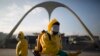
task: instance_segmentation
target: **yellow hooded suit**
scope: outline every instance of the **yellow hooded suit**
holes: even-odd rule
[[[28,43],[26,39],[25,40],[23,32],[19,32],[18,39],[19,37],[19,41],[16,47],[16,56],[27,56],[28,54]]]
[[[51,40],[50,41],[49,37],[47,33],[39,34],[41,35],[39,39],[38,40],[38,44],[39,42],[42,47],[42,52],[41,50],[42,55],[47,56],[57,56],[57,55],[62,48],[61,38],[59,34],[55,35],[54,36],[51,32],[51,30],[53,26],[53,24],[59,22],[55,19],[53,19],[53,21],[52,19],[48,25],[48,32],[51,36]],[[68,56],[78,56],[78,54],[79,52],[75,53],[68,53]],[[37,46],[36,49],[38,50]],[[39,45],[38,46],[39,48]]]
[[[58,34],[56,35],[51,35],[51,33],[50,32],[52,27],[54,23],[59,22],[55,19],[54,19],[49,23],[48,28],[48,32],[49,32],[51,36],[51,41],[49,38],[48,34],[46,33],[43,34],[40,39],[40,43],[42,47],[42,53],[44,54],[48,54],[45,56],[56,56],[56,55],[59,51],[60,50],[62,45],[61,44],[61,38]]]

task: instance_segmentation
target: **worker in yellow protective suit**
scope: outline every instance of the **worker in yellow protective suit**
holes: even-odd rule
[[[39,35],[37,41],[37,47],[36,45],[35,50],[38,50],[42,51],[40,52],[41,56],[58,56],[56,55],[63,56],[73,56],[73,54],[78,55],[77,53],[70,53],[68,54],[63,51],[62,50],[62,44],[61,37],[59,33],[60,23],[55,19],[53,19],[53,21],[52,19],[48,25],[48,32],[44,32]],[[40,46],[41,46],[41,47],[40,48]],[[42,50],[40,50],[40,49],[41,49]],[[36,56],[37,56],[37,55],[36,54]]]
[[[43,34],[40,39],[40,43],[42,47],[42,52],[40,52],[44,55],[49,56],[56,56],[60,49],[61,50],[62,49],[61,38],[59,32],[59,28],[60,24],[56,19],[52,19],[54,20],[50,21],[49,25],[48,25],[48,33],[46,33]],[[49,32],[50,36],[50,38],[48,34]]]
[[[18,42],[16,48],[16,56],[27,56],[28,54],[28,41],[25,39],[24,34],[23,32],[19,32],[18,37],[17,36]]]

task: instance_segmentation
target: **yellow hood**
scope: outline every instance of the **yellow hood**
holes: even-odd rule
[[[24,34],[21,30],[19,33],[19,36],[20,34],[19,39],[24,39]]]
[[[50,32],[52,27],[54,23],[59,22],[55,19],[56,18],[52,19],[48,25],[48,32]]]

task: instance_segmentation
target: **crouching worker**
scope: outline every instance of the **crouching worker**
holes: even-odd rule
[[[59,33],[60,23],[55,19],[53,19],[53,21],[52,19],[48,25],[48,31],[41,31],[43,32],[39,34],[41,35],[38,36],[37,42],[37,46],[35,47],[34,54],[36,56],[59,56],[57,55],[62,56],[69,56],[69,54],[68,54],[63,51],[62,50],[62,46],[61,37]],[[71,56],[71,52],[70,55]]]
[[[27,56],[28,54],[28,41],[25,39],[24,34],[24,33],[20,31],[17,38],[18,40],[18,42],[16,46],[16,56]]]

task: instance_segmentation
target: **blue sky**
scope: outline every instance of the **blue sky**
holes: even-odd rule
[[[49,1],[54,1],[52,0],[0,0],[0,32],[2,32],[9,33],[11,30],[16,24],[25,13],[27,11],[33,6],[34,6],[42,2]],[[100,19],[100,1],[98,0],[53,0],[61,3],[62,3],[66,5],[72,9],[72,10],[76,12],[76,13],[81,19],[89,29],[94,35],[99,35],[100,37],[100,21],[99,23]],[[43,30],[43,29],[47,30],[47,26],[49,21],[48,18],[48,13],[42,8],[37,8],[35,9],[30,13],[28,15],[23,21],[15,32],[16,33],[20,32],[18,31],[33,32],[39,32]],[[67,9],[63,8],[56,8],[53,12],[51,16],[51,18],[57,18],[57,20],[61,23],[60,32],[65,33],[67,34],[65,35],[70,35],[74,34],[83,35],[87,34],[82,27],[78,21]]]

